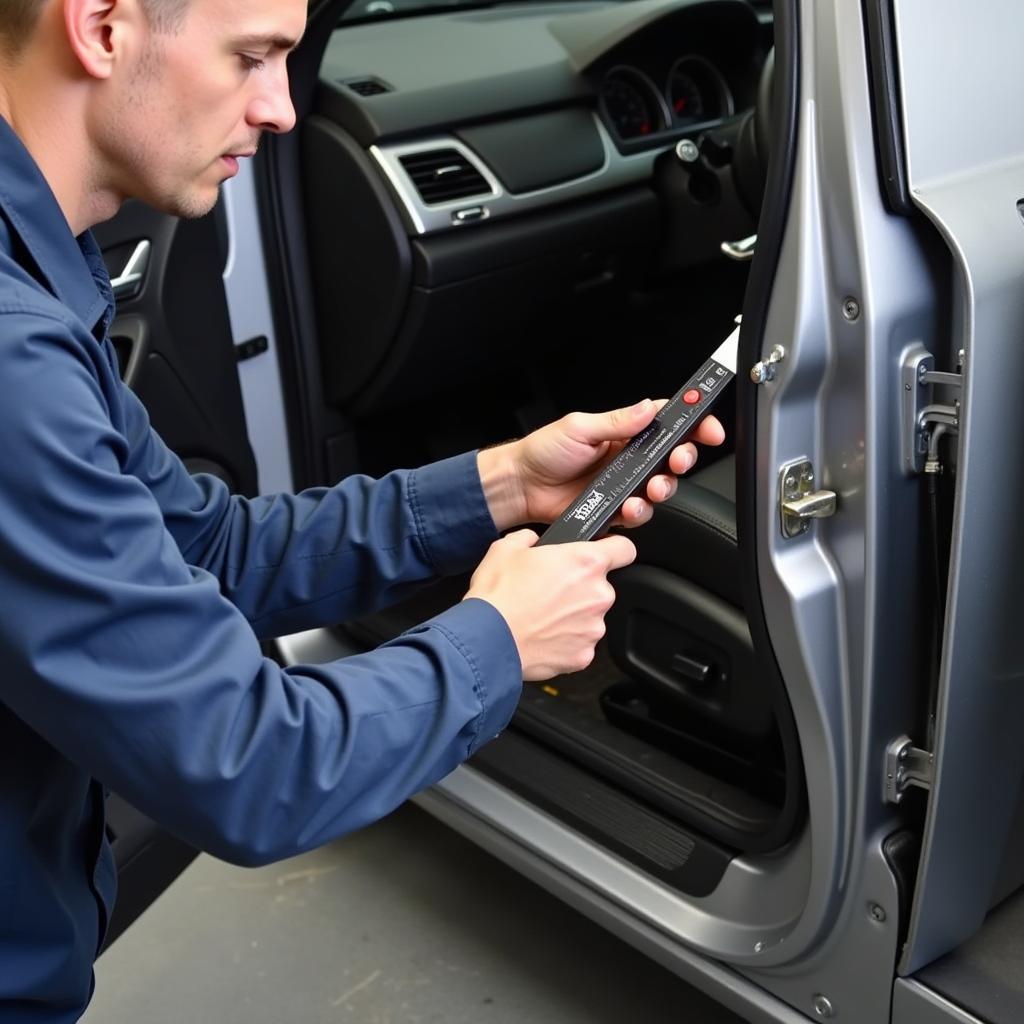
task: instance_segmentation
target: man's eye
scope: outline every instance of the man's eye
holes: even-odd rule
[[[264,59],[252,56],[242,53],[239,57],[244,68],[248,71],[256,71],[261,70],[264,66]]]

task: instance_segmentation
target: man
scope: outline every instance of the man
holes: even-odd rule
[[[103,827],[104,787],[110,787],[193,844],[233,861],[250,865],[298,853],[373,820],[447,773],[508,724],[523,680],[542,680],[588,664],[614,596],[606,574],[632,561],[634,545],[620,534],[591,543],[536,548],[528,529],[494,539],[520,523],[553,520],[599,464],[654,416],[651,401],[606,415],[574,415],[511,444],[374,481],[360,478],[297,495],[241,500],[208,476],[190,477],[150,429],[144,410],[121,382],[106,332],[112,313],[109,283],[88,229],[133,196],[176,215],[201,216],[265,131],[286,132],[294,123],[284,62],[303,31],[307,0],[4,0],[0,7],[0,572],[4,598],[0,633],[0,1021],[75,1021],[92,993],[92,965],[112,904],[116,877]],[[258,638],[335,622],[394,600],[418,582],[469,567],[481,558],[464,601],[374,652],[333,664],[284,670],[261,655]],[[675,486],[666,474],[624,508],[625,525],[642,523]],[[687,444],[671,454],[672,474],[689,470],[697,453]],[[698,438],[719,444],[722,427],[709,419]]]

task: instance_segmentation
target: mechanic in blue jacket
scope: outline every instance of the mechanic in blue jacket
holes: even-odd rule
[[[303,31],[307,0],[4,0],[0,7],[0,875],[0,1022],[76,1021],[92,993],[92,965],[112,904],[117,877],[103,829],[106,786],[189,842],[233,862],[256,864],[296,854],[385,815],[412,794],[439,779],[505,728],[524,680],[544,679],[588,664],[613,597],[606,573],[631,561],[634,545],[620,534],[592,543],[535,548],[532,531],[498,534],[521,523],[551,521],[614,446],[651,421],[652,402],[604,415],[574,414],[517,442],[380,479],[351,478],[329,488],[244,501],[210,476],[191,476],[153,433],[141,404],[123,384],[106,334],[114,311],[109,280],[89,230],[132,195],[174,215],[201,216],[263,132],[292,128],[285,59]],[[465,601],[373,652],[331,664],[284,669],[262,656],[258,638],[334,623],[394,601],[421,582],[477,564]],[[643,522],[676,485],[666,474],[623,510],[627,526]],[[672,474],[689,470],[697,454],[690,444],[672,454]],[[699,438],[719,444],[721,425],[707,420]]]

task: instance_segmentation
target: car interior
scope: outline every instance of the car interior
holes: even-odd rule
[[[308,400],[327,407],[320,444],[326,480],[357,471],[374,475],[518,436],[573,409],[600,410],[673,393],[728,333],[742,304],[766,171],[771,90],[771,18],[744,3],[594,5],[583,3],[504,5],[395,20],[345,19],[327,46],[310,110],[299,131],[301,190],[322,389]],[[636,531],[639,561],[620,574],[606,641],[590,669],[525,692],[512,730],[473,759],[474,766],[684,893],[712,892],[734,853],[774,851],[792,837],[802,817],[802,768],[786,697],[760,670],[745,622],[736,553],[734,462],[730,444],[702,452],[700,466],[649,526]],[[359,645],[372,647],[460,599],[468,580],[453,578],[400,605],[341,627]],[[721,413],[732,436],[732,407]]]

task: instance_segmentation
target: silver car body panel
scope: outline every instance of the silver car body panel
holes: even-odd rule
[[[524,844],[519,837],[484,820],[476,813],[487,793],[473,791],[479,782],[518,806],[530,818],[539,814],[534,807],[490,782],[470,768],[460,768],[449,780],[454,786],[443,784],[419,795],[415,800],[425,809],[653,959],[696,988],[703,991],[753,1024],[806,1024],[807,1017],[781,1002],[775,996],[724,964],[680,945],[673,931],[661,928],[638,916],[634,908],[610,900],[603,886],[596,887],[565,871],[565,864],[538,854],[532,844]],[[546,822],[532,821],[540,830],[550,829],[553,834],[574,835],[553,818]],[[463,805],[452,793],[457,790],[472,800],[472,806]],[[496,810],[508,809],[502,802]]]
[[[1024,770],[1024,646],[1020,644],[1019,610],[1024,604],[1024,534],[1019,523],[1024,500],[1021,441],[1024,436],[1024,408],[1019,389],[1024,377],[1024,228],[1019,211],[1024,191],[1024,137],[1018,129],[1024,102],[1024,76],[1020,72],[1020,0],[993,0],[968,6],[957,0],[902,0],[895,5],[909,176],[913,199],[934,222],[954,253],[954,347],[966,350],[953,539],[936,734],[936,776],[930,799],[910,932],[900,970],[908,974],[959,944],[976,930],[987,911],[1012,820],[1018,786]],[[939,77],[956,88],[942,88],[942,104],[935,103]]]

